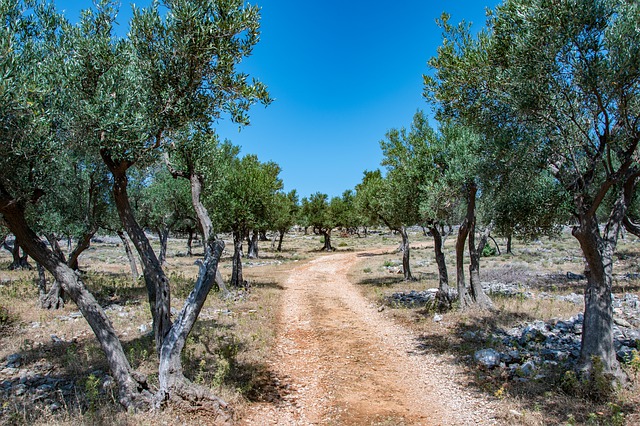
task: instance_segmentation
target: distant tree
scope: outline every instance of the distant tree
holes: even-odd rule
[[[207,195],[207,201],[213,207],[209,210],[214,212],[215,224],[220,230],[233,232],[234,248],[231,286],[240,287],[245,285],[242,273],[242,247],[243,241],[250,231],[266,227],[269,213],[274,198],[274,194],[282,188],[282,182],[279,178],[280,167],[273,162],[261,163],[255,155],[247,155],[242,158],[234,157],[212,193]]]
[[[377,219],[391,230],[399,233],[402,239],[401,248],[404,280],[409,280],[413,279],[410,268],[410,248],[407,227],[419,222],[417,206],[418,198],[411,198],[418,193],[408,194],[413,190],[418,190],[414,182],[413,188],[409,189],[411,185],[406,176],[388,173],[386,177],[382,176],[380,169],[372,172],[365,172],[362,182],[356,186],[359,202],[359,207],[365,216]]]
[[[334,250],[331,244],[331,235],[332,231],[337,225],[336,217],[332,214],[330,202],[327,194],[317,192],[313,194],[308,198],[303,198],[301,204],[301,216],[304,222],[304,226],[311,227],[314,234],[323,236],[323,246],[321,250],[326,251],[332,251]]]
[[[270,227],[278,233],[278,244],[276,249],[278,252],[282,251],[282,245],[284,236],[296,223],[300,206],[296,190],[293,190],[288,193],[280,192],[281,191],[274,193],[275,200],[274,198],[273,208],[271,212]]]
[[[484,206],[484,213],[495,225],[494,229],[497,234],[507,238],[506,253],[512,253],[512,237],[527,240],[536,239],[542,236],[557,236],[561,230],[563,225],[570,222],[570,202],[565,191],[559,187],[551,175],[547,171],[537,172],[525,167],[521,163],[504,178],[488,189],[489,193]]]
[[[192,203],[190,186],[187,180],[176,180],[164,167],[160,165],[149,171],[151,182],[143,189],[137,212],[142,224],[156,231],[160,243],[159,260],[162,265],[166,259],[168,237],[170,232],[187,228],[193,228],[196,222],[196,215]]]
[[[333,214],[336,218],[339,227],[343,229],[349,234],[359,234],[359,228],[364,222],[355,205],[355,192],[352,190],[346,190],[340,197],[336,197],[331,202],[331,206]]]

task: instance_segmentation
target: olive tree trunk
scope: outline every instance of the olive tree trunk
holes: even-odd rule
[[[160,405],[169,400],[188,400],[194,403],[205,403],[214,405],[214,416],[211,420],[216,424],[230,421],[226,409],[228,404],[214,396],[209,389],[192,383],[184,376],[182,367],[181,354],[187,338],[193,327],[210,291],[215,283],[215,278],[218,265],[225,244],[220,240],[209,239],[205,248],[205,256],[203,261],[199,263],[199,275],[194,288],[188,297],[169,332],[163,342],[160,353],[159,362],[159,389],[156,395],[156,403]]]
[[[470,263],[469,267],[470,279],[470,285],[471,297],[475,305],[476,305],[482,309],[490,309],[493,305],[491,299],[487,296],[482,287],[479,274],[480,270],[480,258],[483,250],[487,243],[491,229],[490,225],[481,235],[478,244],[475,244],[475,236],[476,220],[475,216],[471,222],[469,233],[469,249]]]
[[[113,192],[115,204],[122,224],[133,243],[141,260],[151,313],[153,318],[153,328],[157,353],[159,354],[164,337],[171,328],[170,311],[170,294],[169,281],[144,231],[135,219],[128,195],[127,189],[128,183],[127,170],[132,165],[127,162],[114,162],[104,150],[100,152],[113,177]]]
[[[402,240],[401,244],[402,258],[403,272],[403,276],[405,281],[409,281],[414,279],[411,273],[410,264],[410,244],[408,235],[406,227],[402,226],[397,230],[401,235]]]
[[[164,265],[166,262],[167,250],[169,230],[167,227],[163,228],[159,227],[155,229],[159,239],[160,248],[159,255],[158,261],[159,260],[161,265]]]
[[[231,286],[236,288],[240,288],[245,286],[242,270],[242,249],[243,233],[239,231],[233,231],[233,238],[234,248],[232,262],[232,269]]]
[[[332,229],[321,229],[320,232],[323,237],[324,241],[324,243],[322,249],[323,251],[327,251],[329,252],[333,251],[333,248],[331,244],[331,233]]]
[[[464,253],[466,240],[470,232],[472,224],[475,218],[475,205],[476,201],[477,187],[473,181],[466,184],[467,194],[467,209],[465,217],[459,228],[455,247],[456,257],[456,280],[460,309],[465,310],[473,303],[467,290],[464,274]]]
[[[436,296],[437,304],[437,309],[440,311],[445,311],[450,309],[452,304],[451,291],[449,286],[448,275],[444,252],[443,251],[443,240],[442,235],[436,223],[431,223],[429,226],[429,230],[434,240],[434,252],[439,274],[439,288]]]
[[[283,251],[282,250],[282,245],[284,236],[286,231],[284,230],[279,230],[278,233],[278,245],[276,250],[279,252]]]
[[[252,233],[247,235],[247,244],[248,242],[247,257],[250,259],[257,259],[259,256],[258,242],[259,240],[259,233],[256,229],[251,232]]]

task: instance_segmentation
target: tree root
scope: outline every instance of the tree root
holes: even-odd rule
[[[154,408],[154,396],[149,387],[146,376],[136,371],[132,371],[131,374],[132,383],[127,386],[121,386],[119,394],[119,402],[129,410],[133,410],[135,412],[141,412],[148,411]]]
[[[219,425],[229,425],[233,424],[233,412],[226,402],[213,394],[208,388],[199,385],[192,382],[185,377],[181,375],[181,377],[172,377],[170,389],[160,389],[155,396],[155,408],[161,408],[168,403],[175,404],[181,408],[191,412],[200,411],[207,411],[212,417],[214,424]]]

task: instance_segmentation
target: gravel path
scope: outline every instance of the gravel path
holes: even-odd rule
[[[286,282],[276,357],[269,362],[281,389],[285,390],[283,397],[272,403],[256,404],[242,420],[241,424],[280,425],[492,425],[496,423],[492,404],[464,386],[465,377],[459,367],[445,357],[421,353],[417,348],[416,336],[386,317],[361,295],[356,286],[348,281],[347,274],[364,253],[342,253],[322,257],[301,265],[292,270]]]

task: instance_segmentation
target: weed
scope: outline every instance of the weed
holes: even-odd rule
[[[99,406],[100,390],[100,379],[92,374],[90,374],[86,379],[84,383],[84,393],[89,405],[89,410],[94,411]]]
[[[0,329],[6,328],[7,327],[11,325],[14,321],[8,310],[8,309],[3,306],[0,306]]]
[[[365,273],[371,273],[372,271],[372,269],[368,267],[366,268],[364,268],[363,271]]]
[[[609,374],[605,373],[604,368],[604,364],[600,358],[594,356],[592,359],[592,366],[591,370],[588,374],[584,374],[580,376],[574,371],[566,371],[562,378],[560,383],[561,389],[569,395],[576,395],[597,402],[605,401],[612,395],[614,391],[612,379]]]

